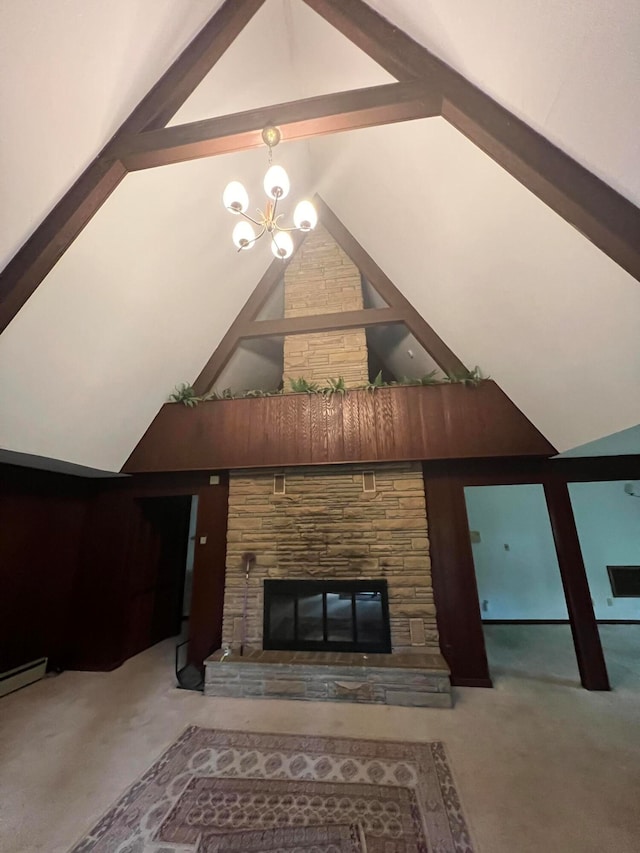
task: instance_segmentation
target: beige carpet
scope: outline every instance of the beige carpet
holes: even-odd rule
[[[473,849],[442,742],[420,743],[222,731],[190,727],[110,810],[71,853],[168,853],[240,851],[266,853],[473,853]]]

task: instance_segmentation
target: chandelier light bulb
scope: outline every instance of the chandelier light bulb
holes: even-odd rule
[[[250,223],[245,220],[242,220],[235,225],[232,235],[232,238],[235,245],[239,250],[244,250],[252,248],[256,237],[254,229]]]
[[[225,208],[230,212],[237,215],[246,211],[249,203],[248,193],[242,184],[238,181],[232,181],[226,187],[223,194],[223,203]]]
[[[267,196],[275,200],[284,198],[288,195],[290,188],[290,182],[287,174],[284,168],[277,165],[273,165],[268,170],[264,179],[264,188]]]
[[[298,203],[294,212],[294,223],[297,228],[304,232],[310,231],[316,226],[318,218],[317,213],[312,203],[308,199]]]
[[[290,257],[293,252],[294,247],[292,238],[289,233],[283,231],[279,231],[273,234],[271,246],[274,257],[284,260]]]

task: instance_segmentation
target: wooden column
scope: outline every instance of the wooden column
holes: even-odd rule
[[[471,546],[462,480],[440,467],[425,465],[424,475],[432,569],[432,579],[441,650],[450,668],[452,684],[459,686],[492,687],[486,654],[473,557]]]
[[[610,686],[593,607],[567,484],[565,480],[553,477],[545,481],[544,488],[568,611],[582,685],[588,690],[609,690]]]

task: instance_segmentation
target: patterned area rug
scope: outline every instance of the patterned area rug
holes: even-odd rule
[[[417,743],[219,731],[190,727],[119,801],[70,853],[247,853],[474,853],[442,743]]]

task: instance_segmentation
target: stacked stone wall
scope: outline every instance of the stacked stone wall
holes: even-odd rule
[[[285,302],[284,315],[288,318],[340,312],[363,309],[361,278],[358,269],[322,226],[318,226],[307,238],[285,271],[284,296]],[[361,328],[351,330],[287,336],[284,343],[284,385],[288,388],[290,379],[304,378],[324,386],[328,378],[344,377],[346,388],[362,386],[368,382],[368,363],[365,330]]]
[[[285,469],[285,494],[274,494],[274,473],[284,473],[280,470],[231,471],[223,633],[223,642],[236,648],[244,641],[245,647],[262,649],[263,619],[263,583],[266,578],[297,579],[386,579],[388,584],[392,651],[439,651],[431,577],[425,496],[421,467],[415,463],[384,464]],[[248,552],[256,555],[247,586],[247,619],[244,634],[242,625],[245,590],[245,565],[243,557]],[[375,472],[375,492],[364,492],[362,471]]]

